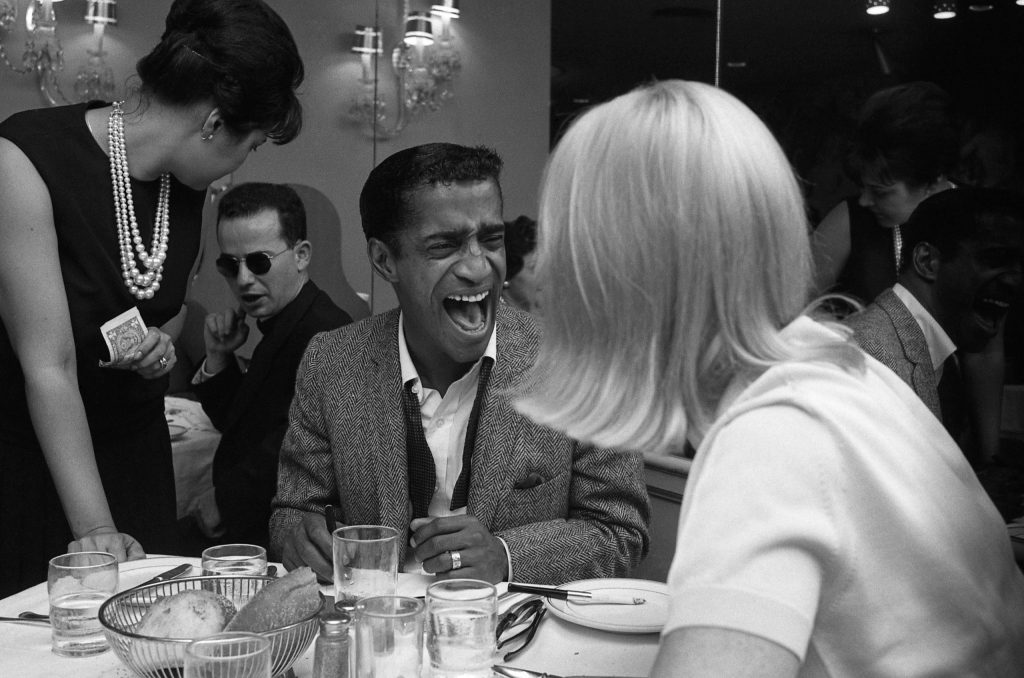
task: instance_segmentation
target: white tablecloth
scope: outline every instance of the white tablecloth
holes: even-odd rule
[[[657,634],[620,634],[586,628],[562,620],[549,613],[545,617],[532,644],[509,664],[517,667],[566,675],[647,676],[653,664],[658,642]],[[0,676],[15,678],[132,678],[132,674],[122,665],[112,650],[86,659],[58,657],[50,651],[50,630],[48,626],[0,622]],[[197,575],[199,560],[195,558],[153,556],[146,560],[121,564],[120,589],[128,589],[182,562],[192,562]],[[46,614],[48,610],[46,586],[42,583],[0,601],[0,616],[15,616],[25,609]],[[399,594],[421,596],[432,578],[427,575],[401,574],[399,578]],[[293,667],[297,678],[309,678],[312,674],[312,647]]]
[[[199,498],[213,487],[212,474],[213,457],[221,437],[203,410],[199,402],[179,397],[167,396],[165,400],[165,413],[169,427],[181,426],[185,431],[176,438],[172,434],[172,448],[177,498],[177,515],[180,519],[196,510]]]

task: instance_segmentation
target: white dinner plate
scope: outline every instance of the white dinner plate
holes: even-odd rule
[[[668,613],[668,597],[666,583],[637,579],[602,578],[565,583],[561,588],[588,591],[605,591],[643,597],[645,602],[639,605],[577,603],[572,601],[546,598],[545,603],[551,613],[569,622],[596,629],[622,633],[659,633],[666,621]]]
[[[188,431],[187,427],[175,424],[168,424],[168,429],[171,442],[178,440],[184,437]]]

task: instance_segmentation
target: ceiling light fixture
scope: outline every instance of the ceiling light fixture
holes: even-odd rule
[[[993,3],[989,2],[973,2],[969,4],[969,10],[976,12],[982,12],[992,10],[994,7]]]
[[[866,0],[866,13],[870,15],[879,15],[887,13],[890,11],[890,0]]]
[[[934,3],[934,18],[942,20],[954,18],[956,15],[956,4],[954,0],[939,0]]]

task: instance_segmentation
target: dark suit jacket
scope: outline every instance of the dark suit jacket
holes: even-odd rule
[[[521,581],[560,583],[577,579],[625,575],[647,552],[649,508],[641,456],[588,447],[530,421],[513,409],[508,394],[536,359],[539,331],[528,314],[499,304],[496,329],[497,356],[481,407],[469,489],[468,512],[508,544],[515,578]],[[394,310],[313,338],[300,367],[288,430],[281,449],[278,492],[270,525],[272,553],[279,554],[289,533],[296,529],[306,512],[320,513],[326,504],[341,506],[340,520],[349,524],[384,524],[400,532],[400,562],[405,562],[411,516],[398,342],[398,310]]]
[[[278,451],[287,426],[289,408],[294,391],[297,368],[307,345],[316,333],[333,329],[351,322],[351,318],[334,304],[328,295],[310,281],[305,284],[297,297],[277,315],[261,325],[264,335],[254,352],[247,370],[243,375],[233,360],[227,368],[196,387],[196,392],[213,424],[223,433],[214,459],[213,476],[217,503],[226,532],[224,541],[269,545],[268,526],[271,502],[276,489]]]
[[[882,293],[862,311],[847,318],[844,322],[854,330],[856,340],[865,351],[894,372],[909,385],[938,419],[942,421],[935,371],[924,334],[906,306],[890,287]]]

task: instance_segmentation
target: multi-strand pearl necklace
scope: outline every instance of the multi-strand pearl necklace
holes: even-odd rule
[[[141,238],[135,213],[124,138],[124,123],[121,102],[114,102],[108,121],[108,131],[110,155],[110,167],[121,260],[122,274],[126,288],[138,299],[151,299],[159,288],[169,240],[169,209],[170,173],[163,173],[160,178],[160,186],[153,231],[151,248],[148,253]],[[136,264],[136,253],[146,272],[142,274]]]

